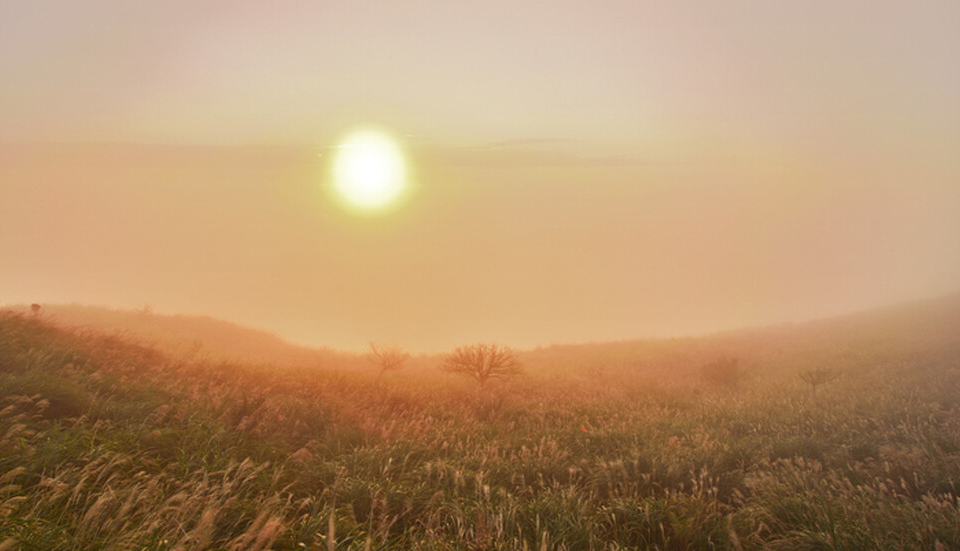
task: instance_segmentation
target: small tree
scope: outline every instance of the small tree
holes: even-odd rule
[[[734,387],[739,383],[743,376],[743,370],[741,369],[739,359],[735,357],[721,357],[702,366],[700,371],[703,378],[713,384],[726,387]]]
[[[813,396],[816,396],[816,391],[818,386],[832,381],[836,379],[840,376],[839,372],[830,368],[810,368],[799,372],[799,378],[811,386]]]
[[[397,345],[378,345],[370,341],[369,345],[372,351],[373,359],[380,367],[380,372],[378,376],[382,376],[385,372],[399,369],[409,359],[410,354],[405,351]]]
[[[34,303],[31,306],[32,315],[37,316],[40,314],[42,307],[40,304]]]
[[[521,364],[518,358],[519,354],[507,346],[492,344],[477,344],[456,348],[444,361],[440,368],[447,372],[470,376],[476,380],[481,391],[490,379],[506,379],[521,374]]]

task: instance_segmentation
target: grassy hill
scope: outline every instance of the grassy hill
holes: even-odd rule
[[[227,361],[243,363],[319,367],[326,365],[346,366],[359,363],[357,355],[337,352],[331,349],[315,349],[289,343],[272,333],[205,316],[173,315],[161,315],[148,310],[117,310],[100,307],[71,304],[67,305],[43,305],[41,315],[46,321],[60,326],[122,336],[125,340],[158,349],[173,357]],[[30,310],[28,305],[8,307],[7,310],[27,314]]]
[[[67,328],[42,317],[0,311],[0,549],[960,549],[960,303],[953,297],[832,320],[689,339],[546,348],[524,354],[527,375],[478,393],[471,382],[422,368],[377,377],[375,371],[267,363],[236,363],[175,354],[119,336]],[[730,384],[704,377],[704,368],[720,357],[739,357],[740,376]],[[844,373],[814,394],[796,373],[823,366]]]
[[[880,362],[889,362],[898,357],[908,359],[916,355],[942,354],[947,362],[960,348],[960,293],[938,298],[912,302],[826,319],[793,324],[741,329],[697,337],[560,345],[539,348],[526,353],[524,359],[528,366],[585,377],[635,375],[638,371],[669,380],[698,378],[700,367],[718,357],[727,356],[739,358],[750,375],[762,375],[764,379],[785,375],[794,379],[797,370],[812,366],[827,366],[838,370],[868,368],[876,363],[869,360],[872,355]]]

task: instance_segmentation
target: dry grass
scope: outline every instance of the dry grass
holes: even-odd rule
[[[716,351],[708,347],[675,355],[660,349],[635,361],[645,368],[610,357],[606,365],[600,349],[589,365],[552,370],[531,356],[527,375],[479,395],[469,382],[416,366],[378,380],[377,373],[188,362],[112,338],[61,330],[29,317],[1,315],[0,324],[0,549],[827,549],[960,549],[960,364],[955,341],[863,351],[852,361],[847,347],[801,342],[778,359],[748,346],[733,350],[750,367],[735,390],[708,384],[697,376]],[[844,368],[845,376],[822,387],[814,398],[797,376],[796,357]]]

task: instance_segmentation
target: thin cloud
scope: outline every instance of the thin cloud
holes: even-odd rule
[[[554,139],[522,138],[455,147],[425,146],[421,150],[436,162],[456,166],[506,166],[513,167],[536,166],[633,166],[687,164],[686,162],[666,161],[627,155],[587,155],[570,151],[560,147],[564,144],[578,144],[576,140]]]

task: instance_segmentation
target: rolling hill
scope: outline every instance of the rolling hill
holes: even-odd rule
[[[292,344],[272,333],[205,316],[175,315],[156,314],[148,310],[120,310],[72,304],[68,305],[43,305],[40,316],[46,321],[62,326],[121,336],[127,340],[158,349],[174,357],[283,366],[297,366],[320,367],[328,366],[347,367],[361,365],[357,354],[341,353],[328,348],[316,349]],[[28,304],[5,308],[11,311],[25,313],[30,311]]]
[[[373,371],[247,361],[266,350],[287,353],[274,337],[213,321],[130,313],[96,314],[110,334],[67,327],[53,307],[45,315],[0,311],[0,549],[46,550],[107,549],[432,549],[670,550],[861,549],[960,549],[960,353],[956,296],[816,322],[694,338],[545,348],[524,354],[527,375],[478,391],[473,382],[426,369],[406,370],[379,379]],[[248,338],[263,344],[238,364],[170,353],[185,339],[207,331],[220,336],[231,354],[243,350],[233,339]],[[720,355],[736,355],[749,367],[749,377],[738,385],[716,385],[697,376],[700,368]],[[796,374],[812,366],[825,366],[845,373],[814,394]],[[117,334],[107,320],[143,331],[168,352]]]

